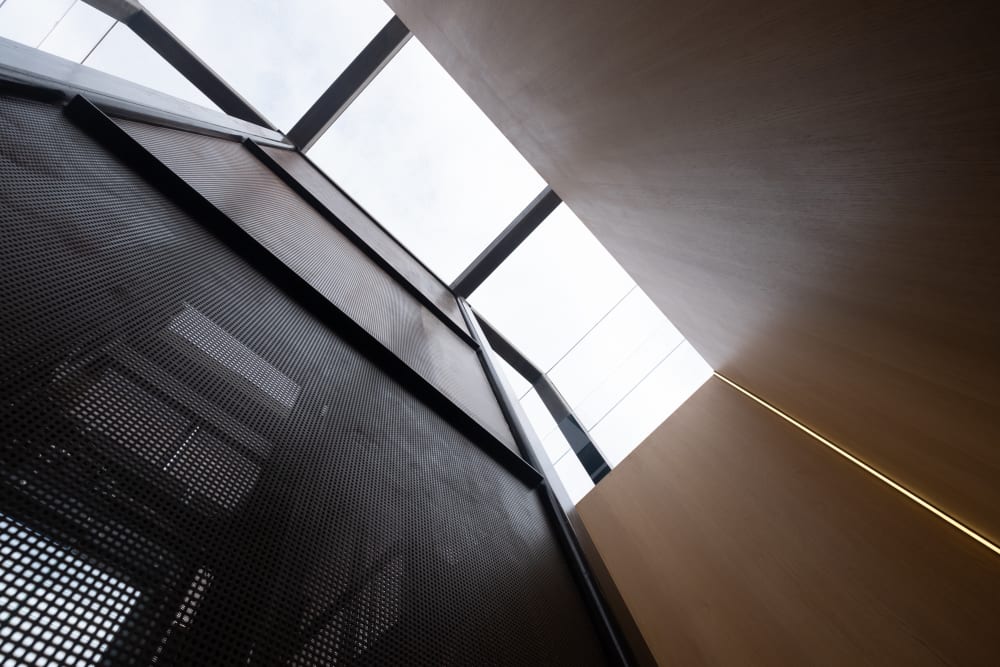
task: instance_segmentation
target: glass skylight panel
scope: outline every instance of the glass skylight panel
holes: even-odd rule
[[[127,26],[118,22],[82,64],[184,100],[206,108],[217,109],[215,105],[191,83],[178,72]]]
[[[560,480],[574,504],[579,502],[595,485],[576,455],[569,451],[553,465]]]
[[[542,223],[470,297],[470,303],[528,358],[543,371],[547,371],[613,308],[629,294],[635,283],[593,235],[563,203]]]
[[[573,454],[569,443],[562,431],[557,427],[546,435],[541,441],[545,453],[550,461],[555,464],[568,453],[574,458],[578,458]]]
[[[650,370],[683,340],[683,336],[637,285],[581,340],[575,344],[551,370],[548,375],[567,401],[574,407],[586,427],[592,425],[581,411],[581,406],[589,405],[600,411],[602,405],[608,407],[633,387]]]
[[[588,474],[571,448],[568,442],[535,390],[531,388],[521,400],[521,406],[532,428],[539,439],[545,455],[553,465],[559,479],[574,503],[578,502],[594,485]]]
[[[558,431],[558,426],[535,389],[530,389],[520,401],[523,410],[528,421],[539,439],[544,441],[553,431]]]
[[[712,375],[712,370],[686,340],[589,430],[596,444],[611,466],[616,466],[666,419]]]
[[[382,0],[144,0],[142,4],[187,46],[279,129],[288,131],[393,15]]]
[[[498,369],[504,376],[514,395],[519,399],[525,395],[531,388],[531,384],[511,366],[503,359],[497,355],[494,355],[493,359]]]
[[[311,149],[309,156],[433,271],[448,283],[455,279],[544,188],[544,182],[500,132],[414,37],[410,40]]]
[[[593,428],[617,403],[640,383],[665,359],[676,350],[684,341],[669,322],[665,321],[649,333],[640,345],[625,354],[621,359],[621,363],[609,374],[600,378],[591,392],[574,404],[574,410],[586,429]],[[609,351],[607,357],[618,357],[623,350]]]
[[[6,0],[0,7],[0,37],[16,41],[31,47],[38,48],[60,20],[73,5],[74,0]]]
[[[624,396],[630,391],[664,359],[683,342],[684,338],[640,288],[636,287],[610,312],[551,369],[548,375],[574,410],[585,428],[591,428]]]
[[[83,2],[76,2],[48,34],[40,44],[41,50],[75,62],[80,63],[94,48],[115,22],[111,17]]]

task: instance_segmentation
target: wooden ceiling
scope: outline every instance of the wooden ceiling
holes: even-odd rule
[[[534,0],[388,0],[402,19],[622,264],[713,367],[989,536],[1000,542],[1000,132],[1000,5],[986,2],[725,2]]]

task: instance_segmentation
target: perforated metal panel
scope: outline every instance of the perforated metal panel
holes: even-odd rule
[[[118,124],[234,221],[410,366],[450,398],[512,450],[517,448],[474,350],[343,235],[238,142],[121,119]]]
[[[536,495],[411,394],[288,298],[201,226],[67,122],[57,107],[0,97],[0,310],[4,327],[0,345],[0,664],[361,665],[602,664],[601,650]]]
[[[446,286],[359,208],[298,152],[264,145],[263,150],[301,183],[304,187],[399,271],[460,328],[468,330],[454,296]]]

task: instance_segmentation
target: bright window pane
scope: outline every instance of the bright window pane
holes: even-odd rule
[[[83,63],[88,66],[172,96],[180,98],[207,108],[218,109],[215,105],[129,28],[119,22]]]
[[[535,389],[531,388],[520,400],[520,404],[530,425],[537,436],[549,460],[554,463],[562,457],[570,448],[569,443],[565,438]]]
[[[511,390],[518,399],[522,398],[531,388],[531,384],[526,379],[504,360],[497,355],[493,355],[493,360],[496,364],[499,370],[504,376]]]
[[[705,382],[712,375],[712,370],[686,340],[590,430],[592,437],[610,465],[615,466],[620,462]]]
[[[410,41],[311,149],[309,156],[444,281],[451,283],[544,187],[544,182],[415,38]]]
[[[546,436],[541,441],[545,452],[551,463],[555,463],[564,457],[567,453],[574,458],[578,458],[572,453],[570,445],[565,436],[559,428],[555,428]]]
[[[649,333],[642,343],[623,357],[619,366],[601,380],[585,398],[574,405],[574,409],[585,428],[592,429],[623,398],[655,370],[658,365],[678,348],[684,342],[674,327],[665,320],[662,324]],[[612,353],[608,356],[619,356]]]
[[[574,504],[579,502],[595,485],[575,454],[568,452],[553,466],[559,478]]]
[[[635,283],[577,217],[563,203],[544,221],[470,297],[470,303],[542,371],[548,371],[578,341],[630,292]]]
[[[58,56],[182,99],[213,110],[218,108],[126,26],[113,20],[84,2],[68,2],[52,0],[9,0],[0,7],[0,35],[43,50]]]
[[[114,19],[83,2],[77,2],[54,28],[41,45],[41,49],[54,55],[80,63],[114,24]]]
[[[0,37],[10,39],[35,48],[39,46],[61,18],[73,4],[73,0],[7,0],[0,8]]]
[[[549,377],[574,409],[584,426],[590,428],[616,402],[629,391],[682,341],[683,337],[641,289],[636,287],[580,341],[563,358],[549,373]]]
[[[280,129],[288,131],[393,15],[382,0],[144,0],[142,4],[185,44]]]
[[[552,431],[558,431],[558,427],[536,390],[532,388],[520,401],[523,410],[529,422],[539,439],[544,440]]]

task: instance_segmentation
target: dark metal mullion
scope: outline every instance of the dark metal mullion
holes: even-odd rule
[[[555,487],[547,480],[538,487],[540,498],[587,606],[599,630],[599,634],[609,655],[618,665],[627,666],[636,663],[631,649],[639,650],[644,657],[648,650],[645,646],[631,647],[623,638],[623,634],[592,572],[581,545],[581,539],[592,546],[585,528],[579,520],[572,502],[558,482]],[[529,425],[516,397],[493,362],[486,322],[476,315],[462,297],[458,297],[458,302],[469,329],[480,344],[478,352],[482,366],[518,446],[526,460],[542,473],[545,480],[558,479],[552,463],[548,460],[543,447]],[[641,664],[651,664],[648,658]],[[641,635],[633,641],[641,642]]]
[[[213,70],[152,15],[142,8],[127,18],[124,22],[130,28],[172,66],[224,112],[250,122],[272,129],[277,129],[262,116],[250,103],[231,87]]]
[[[410,31],[396,15],[389,21],[306,112],[286,136],[302,151],[308,150],[376,76],[411,37]]]
[[[493,350],[533,386],[542,375],[541,371],[504,337],[486,320],[475,313],[477,323],[481,328],[485,339]]]
[[[476,316],[484,337],[493,350],[529,382],[537,392],[575,454],[595,484],[610,472],[610,467],[575,413],[548,377],[482,317]]]
[[[458,296],[467,297],[493,273],[500,265],[547,217],[561,202],[560,198],[550,187],[546,187],[479,255],[450,286]]]
[[[554,419],[571,448],[595,484],[610,472],[610,467],[592,440],[588,432],[562,396],[546,375],[542,374],[533,386]]]

